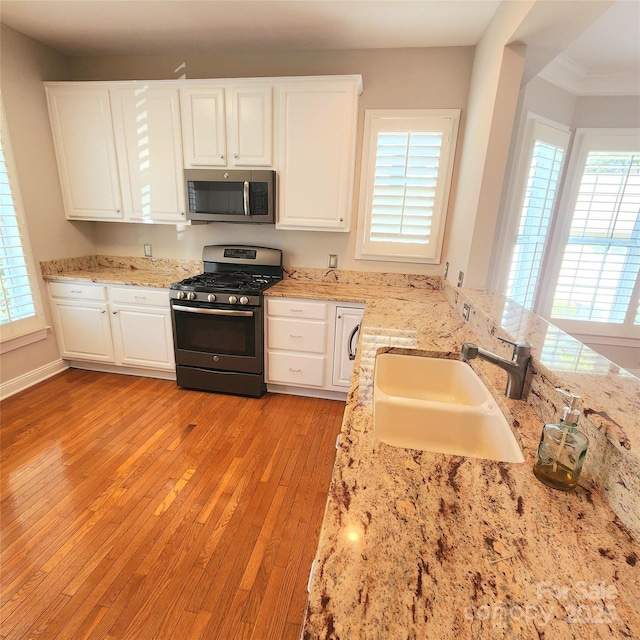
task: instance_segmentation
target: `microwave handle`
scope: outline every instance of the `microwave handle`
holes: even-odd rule
[[[244,216],[251,216],[250,210],[249,195],[249,182],[244,180],[243,191],[243,200]]]

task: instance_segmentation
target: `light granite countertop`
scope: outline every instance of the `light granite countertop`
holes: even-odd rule
[[[41,272],[45,280],[52,281],[66,281],[87,280],[96,283],[141,286],[159,288],[168,288],[170,284],[199,273],[203,271],[203,261],[182,261],[158,258],[145,258],[102,256],[82,256],[82,257],[41,262]]]
[[[371,401],[375,354],[387,350],[457,357],[463,341],[479,342],[442,291],[373,285],[366,282],[333,286],[329,283],[286,280],[268,290],[267,295],[366,302],[354,375],[348,399],[311,585],[304,637],[361,640],[478,638],[630,638],[640,636],[639,543],[588,478],[571,494],[556,492],[539,483],[531,473],[542,423],[529,402],[508,400],[504,396],[505,374],[488,363],[472,363],[508,416],[527,461],[519,465],[391,447],[374,439]],[[632,396],[627,417],[632,419],[640,398]],[[626,378],[631,393],[640,389],[637,378]]]
[[[326,299],[367,303],[311,584],[304,634],[305,639],[363,640],[525,638],[640,638],[640,546],[638,542],[638,473],[640,381],[588,350],[574,348],[580,344],[498,295],[457,289],[426,277],[392,277],[383,284],[372,275],[287,269],[287,278],[267,291],[268,296]],[[504,398],[505,373],[490,364],[471,362],[503,409],[523,450],[526,463],[513,464],[394,448],[374,439],[372,407],[373,368],[377,352],[390,350],[457,357],[462,343],[469,340],[508,357],[508,349],[496,337],[528,338],[533,344],[534,361],[527,402]],[[542,423],[557,417],[560,406],[553,387],[562,386],[583,394],[584,428],[592,441],[578,489],[573,493],[556,492],[539,483],[531,471]],[[198,271],[198,264],[166,263],[170,271],[150,278],[110,258],[78,272],[58,264],[47,279],[80,279],[147,286],[164,286]],[[550,338],[566,350],[557,366],[548,346]],[[472,307],[469,323],[460,318],[463,303]],[[126,276],[106,271],[123,268],[130,272]]]

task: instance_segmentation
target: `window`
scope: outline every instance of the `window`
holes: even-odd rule
[[[543,308],[554,323],[571,333],[636,338],[640,336],[638,311],[640,291],[638,276],[640,268],[640,132],[625,130],[599,131],[578,130],[563,196],[560,205],[560,214],[554,239],[550,245],[549,282],[553,283],[542,300]]]
[[[358,240],[355,257],[362,259],[430,263],[439,263],[449,196],[460,110],[367,110],[365,114],[365,135],[362,165]]]
[[[35,271],[29,250],[28,235],[22,211],[22,206],[10,141],[3,110],[0,105],[0,277],[0,324],[2,344],[2,352],[20,346],[34,340],[18,341],[13,339],[38,332],[33,339],[40,339],[45,325],[34,275]]]
[[[535,302],[543,258],[555,203],[566,151],[570,136],[569,132],[554,123],[544,122],[530,113],[525,128],[523,150],[519,164],[519,173],[516,177],[518,184],[512,200],[512,209],[520,211],[520,218],[515,240],[507,286],[506,295],[528,309],[533,309]]]

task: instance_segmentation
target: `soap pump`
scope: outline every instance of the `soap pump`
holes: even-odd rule
[[[546,424],[542,431],[537,453],[537,459],[533,469],[535,476],[543,483],[555,489],[563,491],[571,491],[576,488],[588,447],[589,441],[585,434],[577,430],[577,424],[581,412],[575,407],[580,397],[560,389],[555,390],[566,399],[567,403],[563,409],[562,417],[559,423]]]

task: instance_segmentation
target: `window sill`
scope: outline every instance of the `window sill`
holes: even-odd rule
[[[0,343],[0,355],[20,348],[47,338],[50,327],[45,327],[20,336],[8,339]]]

